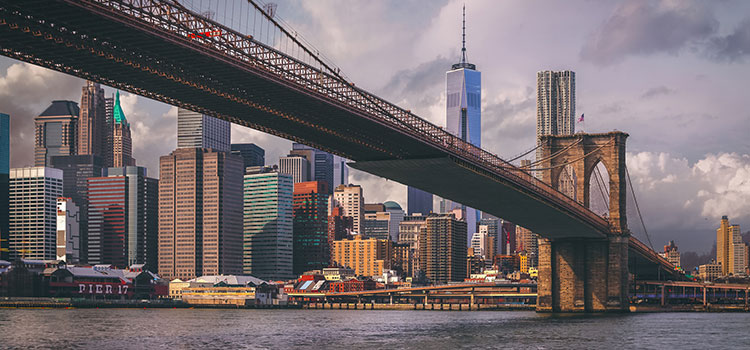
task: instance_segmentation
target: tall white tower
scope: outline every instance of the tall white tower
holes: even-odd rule
[[[467,61],[465,40],[466,36],[465,5],[463,9],[461,62],[452,65],[451,70],[446,72],[446,130],[462,139],[476,146],[481,148],[481,72],[476,70],[476,65],[472,64]],[[443,199],[441,209],[445,212],[461,207],[466,210],[467,234],[469,239],[476,229],[476,224],[479,219],[480,211]]]

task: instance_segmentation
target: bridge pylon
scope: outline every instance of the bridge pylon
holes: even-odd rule
[[[600,162],[609,170],[609,209],[608,213],[609,229],[604,239],[540,239],[537,312],[623,312],[629,310],[629,296],[628,244],[630,235],[626,219],[626,192],[625,145],[628,134],[618,131],[600,134],[546,135],[541,137],[540,158],[536,166],[541,173],[542,180],[564,192],[586,207],[590,206],[590,190],[592,175]],[[564,172],[572,170],[575,175],[562,180]]]

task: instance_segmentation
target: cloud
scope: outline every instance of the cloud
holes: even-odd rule
[[[666,95],[670,94],[674,92],[674,90],[662,85],[663,86],[659,86],[651,88],[644,92],[641,96],[643,98],[653,98],[662,95]]]
[[[718,27],[718,22],[714,17],[713,12],[702,4],[690,1],[665,0],[661,1],[636,0],[624,2],[621,6],[617,7],[613,14],[592,34],[584,44],[580,53],[581,59],[602,66],[616,63],[631,55],[646,55],[664,52],[675,54],[692,42],[703,40],[715,33]]]
[[[83,80],[44,68],[25,63],[12,63],[0,78],[0,112],[10,114],[11,124],[11,167],[34,166],[34,118],[50,105],[53,100],[69,100],[80,102],[81,89],[84,84]]]
[[[750,155],[734,153],[709,154],[697,161],[692,163],[686,159],[669,153],[641,152],[627,154],[627,166],[633,181],[633,186],[647,227],[655,244],[673,239],[683,245],[685,250],[704,251],[709,250],[715,238],[714,233],[721,216],[728,215],[732,223],[750,224]],[[628,199],[628,225],[638,238],[644,239],[632,199]]]
[[[711,39],[707,46],[707,52],[709,56],[719,61],[725,61],[732,62],[744,60],[746,56],[750,55],[750,18],[742,21],[735,29],[733,33],[725,36],[718,36]]]

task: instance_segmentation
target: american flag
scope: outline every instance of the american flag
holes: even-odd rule
[[[583,114],[578,118],[578,122],[584,122],[584,114]]]

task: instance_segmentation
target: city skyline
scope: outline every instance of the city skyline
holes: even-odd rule
[[[498,30],[487,24],[488,16],[498,14],[492,6],[484,6],[478,3],[468,3],[467,16],[472,19],[467,34],[474,39],[466,42],[473,62],[483,67],[486,106],[484,110],[485,148],[504,157],[509,157],[533,145],[534,73],[543,69],[569,69],[577,71],[579,111],[587,114],[585,131],[608,131],[615,128],[631,133],[629,165],[640,201],[647,213],[645,220],[655,243],[673,239],[685,250],[706,251],[713,240],[714,222],[722,215],[729,215],[737,223],[747,226],[750,190],[740,186],[743,174],[750,169],[750,152],[739,131],[747,129],[747,112],[739,109],[740,98],[721,79],[731,74],[731,81],[742,81],[746,59],[741,54],[731,55],[730,46],[719,52],[730,53],[724,59],[693,53],[688,48],[703,41],[717,42],[736,31],[746,30],[737,14],[728,13],[729,5],[711,5],[704,14],[693,13],[689,3],[674,5],[597,5],[588,10],[596,17],[585,25],[576,23],[576,39],[586,33],[591,36],[579,45],[563,51],[555,64],[541,59],[521,64],[508,62],[514,57],[506,45],[501,56],[508,59],[507,69],[492,59],[485,37]],[[433,40],[423,40],[433,46],[404,50],[408,60],[397,69],[389,68],[390,76],[366,76],[373,73],[357,72],[355,64],[367,64],[362,59],[362,47],[349,53],[336,47],[321,46],[360,86],[383,93],[386,98],[403,95],[402,100],[392,99],[396,103],[439,125],[442,118],[439,106],[445,106],[445,96],[439,92],[444,68],[458,58],[458,2],[447,4],[432,5],[414,22],[431,24],[425,30],[408,35]],[[134,156],[156,176],[157,155],[167,154],[175,145],[165,141],[175,136],[176,116],[163,117],[172,107],[123,92],[122,102],[133,129]],[[0,62],[1,81],[7,84],[15,79],[28,79],[28,86],[35,87],[35,79],[43,78],[59,83],[18,100],[46,99],[25,105],[48,104],[54,99],[80,100],[81,80],[3,58]],[[663,17],[685,19],[681,25],[707,24],[708,29],[693,31],[673,43],[646,46],[644,35],[626,19],[640,7],[655,7],[655,16],[644,19],[650,24]],[[394,200],[406,206],[404,186],[352,170],[351,183],[362,184],[369,202]],[[331,15],[317,12],[308,5],[295,9],[282,1],[278,9],[286,19],[316,43],[325,43],[326,34],[307,26]],[[269,161],[290,150],[291,142],[233,126],[236,141],[256,143],[267,150]],[[12,168],[32,164],[19,158],[19,127],[25,125],[23,142],[30,138],[29,122],[23,113],[13,113],[14,103],[5,112],[11,114],[13,129]],[[617,25],[632,36],[632,42],[605,45],[603,37]],[[672,62],[699,62],[701,73],[690,67],[689,82],[684,68],[679,65],[666,71],[660,71]],[[389,5],[374,5],[373,19],[392,13]],[[723,92],[722,104],[708,103],[716,98],[705,93],[708,87]],[[597,80],[608,81],[619,77],[621,82],[602,89]],[[735,205],[725,205],[717,194],[725,192]],[[375,42],[374,46],[387,48],[404,43],[399,39],[393,44]],[[507,12],[528,11],[524,6],[508,5]],[[452,40],[436,42],[434,36],[443,33]],[[652,129],[677,125],[661,135]],[[312,14],[308,23],[301,21],[299,12]],[[350,25],[348,20],[332,20],[334,26]],[[368,30],[381,27],[368,18]],[[523,54],[528,55],[534,49],[521,45]],[[531,143],[520,142],[518,138],[528,134]],[[75,87],[71,93],[63,88],[66,84]],[[647,64],[642,61],[647,57],[657,63]],[[708,50],[713,47],[706,43],[702,49]],[[106,96],[114,91],[106,87]],[[505,77],[499,73],[513,71]],[[733,180],[738,186],[729,188]]]

